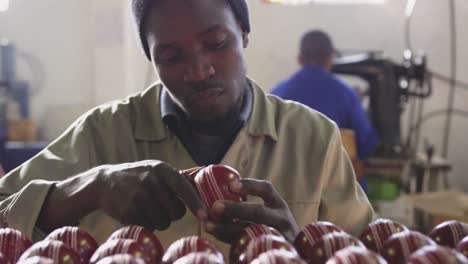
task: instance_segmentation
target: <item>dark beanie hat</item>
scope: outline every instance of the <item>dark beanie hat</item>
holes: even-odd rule
[[[146,41],[146,37],[143,35],[143,31],[145,18],[152,2],[156,1],[158,0],[132,0],[132,10],[133,14],[136,24],[139,38],[145,54],[147,58],[151,61],[151,58],[148,45]],[[250,27],[248,7],[246,1],[248,0],[223,0],[227,2],[232,9],[237,19],[240,21],[243,32],[250,33]]]

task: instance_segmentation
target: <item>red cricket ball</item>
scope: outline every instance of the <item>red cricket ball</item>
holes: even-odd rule
[[[0,251],[0,264],[10,264],[10,262],[6,256],[2,253]]]
[[[211,208],[214,202],[218,200],[229,200],[239,202],[245,201],[246,197],[240,195],[235,193],[231,192],[229,188],[229,184],[234,181],[240,181],[241,177],[238,172],[234,169],[228,166],[224,165],[210,165],[203,168],[196,173],[194,180],[195,186],[200,196],[204,203],[207,208]]]
[[[132,239],[137,241],[143,245],[147,254],[151,256],[151,263],[160,263],[164,252],[163,248],[159,240],[154,233],[145,228],[140,226],[132,225],[133,226],[128,226],[121,228],[113,233],[109,238],[109,240],[118,239]]]
[[[257,224],[251,224],[245,228],[241,233],[238,239],[231,245],[229,257],[231,263],[238,260],[240,255],[244,251],[248,244],[251,240],[262,235],[268,235],[266,234],[275,235],[281,237],[283,237],[280,232],[273,228],[265,225]]]
[[[255,238],[250,241],[245,250],[239,257],[237,263],[241,264],[245,264],[249,263],[259,256],[260,254],[273,249],[277,249],[286,250],[291,252],[299,256],[293,245],[287,241],[282,237],[275,235],[262,235]]]
[[[309,258],[305,259],[308,263],[313,263],[322,264],[326,262],[330,258],[339,250],[349,246],[356,246],[365,248],[365,246],[356,238],[344,232],[333,232],[325,235],[312,246],[310,254],[308,254]]]
[[[36,256],[40,256],[53,259],[54,263],[61,264],[81,264],[80,256],[76,252],[63,242],[55,240],[43,240],[33,245],[20,256],[20,261]]]
[[[16,263],[20,257],[22,253],[28,249],[32,244],[31,240],[24,235],[20,231],[9,228],[0,228],[0,252],[2,252],[8,260],[8,261],[12,263]]]
[[[147,262],[148,264],[151,259],[151,256],[147,254],[142,244],[134,240],[130,239],[115,239],[107,241],[98,248],[92,256],[90,260],[90,264],[94,264],[106,257],[119,254],[127,254],[131,255],[136,258],[140,258]]]
[[[382,247],[383,243],[393,234],[407,230],[409,229],[398,222],[387,219],[377,219],[377,220],[369,224],[367,228],[363,230],[359,238],[363,243],[366,247],[378,253]]]
[[[190,237],[185,237],[175,241],[169,247],[163,256],[161,263],[166,264],[172,264],[178,259],[193,252],[204,252],[212,254],[217,256],[222,259],[224,259],[223,255],[221,252],[213,243],[206,239],[200,237],[194,236],[188,236]]]
[[[67,226],[58,229],[49,234],[46,238],[48,240],[57,240],[63,242],[76,252],[80,256],[80,260],[84,263],[88,263],[92,255],[98,247],[98,244],[92,235],[85,231],[76,227]]]
[[[468,263],[467,258],[458,252],[450,248],[442,246],[436,245],[431,245],[429,246],[425,246],[419,249],[412,254],[408,260],[407,264],[459,264]]]
[[[363,247],[352,246],[348,246],[336,252],[326,263],[329,264],[387,264],[386,260],[376,253]]]
[[[464,237],[468,235],[468,224],[454,220],[446,221],[438,225],[431,231],[429,235],[437,244],[450,247],[455,248],[459,241],[463,239]]]
[[[392,235],[385,241],[379,253],[390,263],[399,264],[404,264],[412,253],[418,249],[424,246],[429,245],[435,245],[435,242],[429,237],[424,235],[419,232],[413,231],[404,231]]]
[[[225,264],[224,259],[219,257],[218,255],[214,255],[210,253],[204,252],[193,252],[180,258],[173,263],[176,264]]]
[[[456,248],[456,250],[460,252],[465,256],[468,258],[468,236],[467,236],[459,242]]]
[[[312,252],[311,250],[314,244],[319,240],[325,235],[329,233],[338,232],[345,232],[341,228],[329,222],[323,221],[319,221],[317,222],[311,223],[305,226],[298,234],[295,239],[294,245],[298,252],[301,257],[306,260],[310,259],[312,256]]]
[[[17,264],[54,264],[54,260],[53,259],[41,256],[35,256],[28,258],[18,262]]]
[[[268,251],[261,254],[250,263],[253,264],[273,264],[271,263],[280,264],[303,264],[307,263],[303,261],[298,254],[286,250],[282,250],[274,249]]]
[[[96,263],[99,264],[145,264],[145,262],[143,259],[139,258],[137,258],[129,254],[118,254],[110,256],[109,256],[102,259],[98,262]]]

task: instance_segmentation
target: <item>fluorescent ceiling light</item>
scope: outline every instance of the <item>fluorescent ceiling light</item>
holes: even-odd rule
[[[387,2],[387,0],[314,0],[312,1],[316,3],[331,4],[383,4]]]
[[[405,16],[407,17],[411,17],[414,10],[415,4],[416,4],[416,0],[407,0],[407,2],[405,10]]]
[[[0,0],[0,12],[3,12],[8,10],[9,8],[9,0]]]
[[[382,4],[387,2],[389,0],[262,0],[265,2],[294,5],[303,4],[313,3],[322,4]]]

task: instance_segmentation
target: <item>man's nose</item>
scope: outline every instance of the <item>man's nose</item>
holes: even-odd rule
[[[205,56],[201,54],[197,54],[197,55],[192,56],[190,60],[186,71],[184,75],[184,81],[187,82],[197,82],[202,81],[208,79],[213,75],[215,74],[215,70],[209,59]]]

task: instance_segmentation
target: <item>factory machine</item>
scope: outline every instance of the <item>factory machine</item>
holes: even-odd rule
[[[415,149],[413,142],[402,137],[401,126],[401,120],[402,112],[405,107],[407,102],[413,98],[426,98],[431,95],[432,89],[430,74],[428,75],[426,57],[423,55],[415,55],[408,51],[404,52],[404,59],[402,63],[396,63],[387,58],[385,58],[381,52],[368,52],[342,56],[337,57],[332,68],[333,73],[358,77],[368,83],[368,88],[366,93],[369,97],[369,102],[368,113],[371,121],[378,132],[380,137],[380,143],[376,151],[375,156],[387,158],[402,158],[411,156]]]

